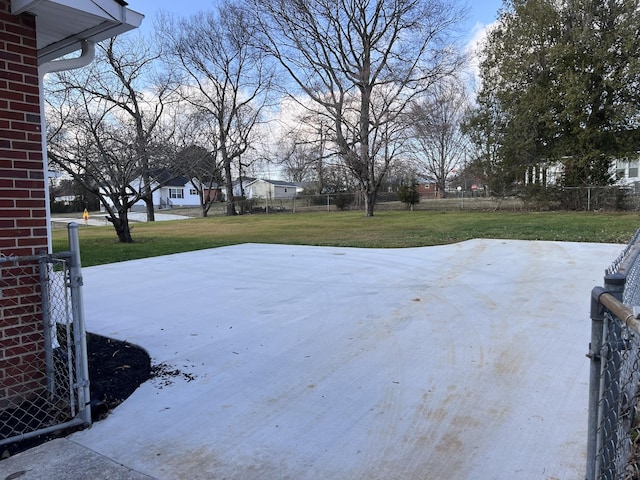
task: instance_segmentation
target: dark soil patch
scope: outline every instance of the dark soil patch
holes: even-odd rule
[[[116,407],[132,394],[140,385],[152,376],[152,371],[150,358],[146,351],[135,345],[95,334],[87,333],[87,347],[92,405],[92,415],[94,423],[108,416],[108,411]],[[67,430],[23,440],[15,443],[0,446],[0,453],[2,459],[38,445],[52,439],[70,434],[73,431]]]
[[[109,409],[113,409],[127,398],[144,382],[151,377],[151,365],[150,358],[146,351],[136,345],[89,333],[87,337],[87,347],[89,366],[89,375],[93,399],[100,400],[106,404]]]

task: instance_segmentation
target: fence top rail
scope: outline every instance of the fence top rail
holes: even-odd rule
[[[596,291],[597,300],[614,315],[624,322],[629,328],[640,334],[640,312],[637,313],[632,309],[625,305],[614,296],[609,293],[603,290]]]
[[[8,255],[0,254],[0,265],[5,264],[25,262],[33,262],[48,259],[48,260],[57,259],[68,259],[72,257],[72,252],[68,252],[60,252],[53,254],[42,253],[34,255],[24,256]]]
[[[6,263],[10,263],[29,262],[38,261],[47,256],[44,254],[33,255],[27,256],[21,256],[11,255],[7,256],[3,254],[0,254],[0,264]]]
[[[640,229],[638,229],[634,236],[618,257],[606,271],[607,274],[618,273],[627,274],[635,262],[640,252]]]

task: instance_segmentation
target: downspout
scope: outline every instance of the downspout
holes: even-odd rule
[[[47,148],[44,90],[44,76],[49,73],[75,69],[84,67],[90,64],[95,58],[95,43],[84,39],[81,43],[81,52],[80,56],[68,59],[56,60],[50,61],[38,66],[39,80],[39,84],[41,132],[43,161],[45,201],[47,229],[48,249],[48,253],[53,253],[52,240],[51,209],[49,191],[49,174]]]

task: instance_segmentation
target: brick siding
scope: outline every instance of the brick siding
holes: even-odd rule
[[[42,153],[39,90],[36,43],[35,18],[27,14],[17,16],[11,15],[10,0],[0,0],[0,254],[4,256],[28,256],[47,250],[47,216],[45,198],[45,176]],[[43,387],[44,372],[42,323],[37,265],[0,264],[0,409],[19,403],[31,393]]]

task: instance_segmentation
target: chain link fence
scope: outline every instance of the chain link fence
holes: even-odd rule
[[[604,286],[593,288],[591,311],[592,324],[591,341],[588,355],[591,361],[589,404],[589,423],[587,447],[587,480],[640,479],[640,390],[640,298],[640,229],[628,245],[605,273]]]
[[[54,255],[48,254],[26,257],[0,257],[0,306],[3,316],[2,346],[0,353],[3,363],[0,369],[0,446],[71,427],[90,424],[91,420],[86,345],[81,302],[81,281],[77,235],[77,225],[70,227],[70,246],[75,244],[75,250]]]
[[[526,186],[503,196],[490,195],[484,190],[472,190],[466,187],[461,190],[449,189],[443,197],[423,196],[417,204],[413,205],[412,210],[439,211],[452,211],[467,210],[490,211],[502,210],[513,211],[544,211],[553,210],[598,211],[640,211],[640,183],[629,186],[575,187],[540,187],[536,185]],[[338,193],[312,194],[304,193],[285,198],[255,198],[238,200],[237,209],[243,213],[276,213],[357,211],[364,209],[364,197],[356,192],[340,192]],[[410,207],[401,201],[397,192],[380,191],[376,198],[376,210],[404,210]],[[210,212],[211,215],[224,215],[226,211],[226,203],[215,202]]]

